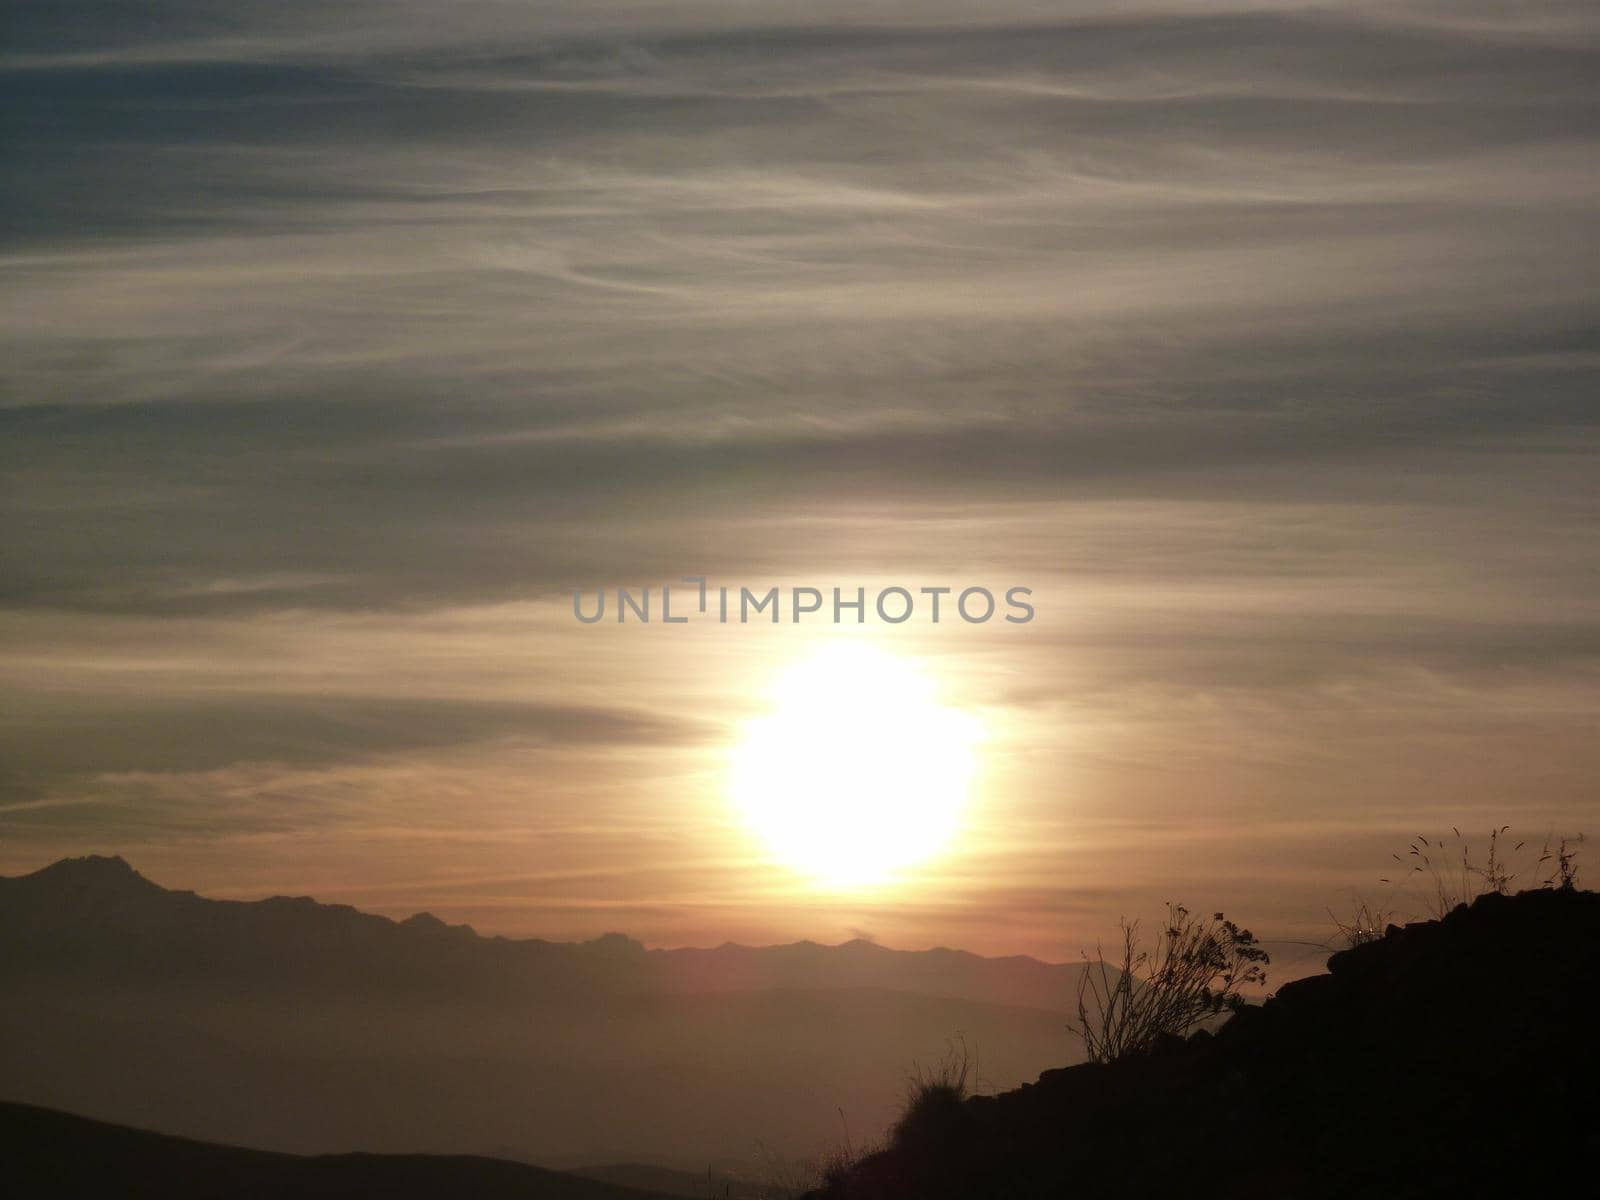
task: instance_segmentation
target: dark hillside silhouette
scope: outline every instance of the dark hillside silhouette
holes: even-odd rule
[[[134,1200],[399,1200],[458,1196],[481,1200],[664,1200],[663,1195],[491,1158],[458,1156],[348,1154],[302,1157],[199,1142],[114,1125],[37,1107],[0,1102],[0,1142],[5,1145],[4,1168],[7,1194],[22,1200],[97,1200],[111,1196]]]
[[[1217,1032],[1164,1041],[1145,1055],[1045,1072],[1032,1086],[929,1109],[887,1148],[836,1174],[814,1200],[1017,1200],[1085,1194],[1133,1197],[1444,1198],[1567,1194],[1600,1154],[1600,1126],[1593,1118],[1594,1086],[1600,1075],[1600,1035],[1595,1016],[1600,987],[1600,894],[1550,888],[1513,895],[1487,894],[1437,920],[1389,928],[1383,937],[1331,956],[1328,973],[1291,982],[1260,1007],[1243,1010]]]

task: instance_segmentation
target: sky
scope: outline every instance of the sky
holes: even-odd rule
[[[1600,16],[1586,3],[998,3],[536,2],[31,4],[4,4],[0,391],[0,871],[18,874],[70,853],[121,853],[159,882],[224,897],[305,894],[401,916],[423,908],[492,933],[569,938],[622,929],[654,946],[851,938],[1068,959],[1130,915],[1180,899],[1290,941],[1324,939],[1354,893],[1385,901],[1381,878],[1418,831],[1594,832],[1600,674],[1595,265]],[[777,862],[729,797],[729,756],[785,671],[845,637],[910,664],[983,733],[959,836],[882,887],[822,888]],[[660,586],[690,575],[747,587],[1028,586],[1037,616],[1028,623],[580,624],[573,589]]]

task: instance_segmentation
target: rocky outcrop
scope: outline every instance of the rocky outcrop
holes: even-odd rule
[[[828,1200],[999,1200],[1101,1193],[1129,1197],[1419,1198],[1559,1194],[1584,1175],[1600,1150],[1591,1108],[1600,1060],[1596,1023],[1600,993],[1600,895],[1548,889],[1511,896],[1485,895],[1437,920],[1390,928],[1382,939],[1331,956],[1328,973],[1296,981],[1212,1033],[1170,1040],[1140,1059],[1051,1070],[1018,1091],[971,1099],[943,1116],[941,1129],[894,1141],[813,1195]]]

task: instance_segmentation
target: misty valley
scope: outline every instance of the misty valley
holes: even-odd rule
[[[652,952],[620,935],[574,944],[484,938],[423,916],[399,923],[302,898],[229,903],[161,889],[118,860],[90,858],[0,883],[0,1061],[8,1098],[220,1142],[302,1153],[358,1150],[493,1153],[566,1168],[644,1159],[703,1172],[709,1163],[756,1171],[770,1155],[799,1159],[839,1140],[842,1120],[860,1140],[880,1135],[900,1106],[910,1072],[939,1058],[958,1035],[974,1051],[985,1083],[1008,1088],[1074,1056],[1065,1020],[1077,968],[943,951],[903,954],[864,943]]]

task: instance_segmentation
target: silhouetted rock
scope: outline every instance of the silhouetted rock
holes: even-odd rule
[[[1509,897],[1489,894],[1439,920],[1391,928],[1383,939],[1331,956],[1328,973],[1289,983],[1263,1005],[1240,1012],[1216,1033],[1168,1040],[1141,1058],[1054,1070],[1019,1090],[965,1101],[966,1121],[943,1119],[937,1137],[899,1138],[814,1195],[831,1200],[1023,1200],[1083,1193],[1143,1197],[1443,1197],[1560,1194],[1590,1171],[1600,1146],[1591,1110],[1600,1052],[1594,1013],[1600,989],[1600,895],[1547,889]]]

